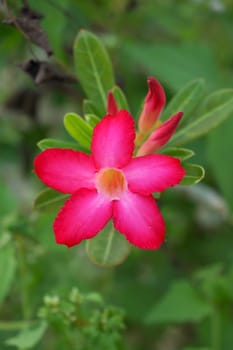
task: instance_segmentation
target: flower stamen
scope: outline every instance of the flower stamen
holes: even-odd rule
[[[98,173],[96,179],[96,187],[98,192],[104,194],[108,196],[113,200],[120,199],[122,193],[126,190],[127,186],[127,183],[124,175],[122,171],[118,169],[112,168],[109,168],[105,169],[101,169]]]

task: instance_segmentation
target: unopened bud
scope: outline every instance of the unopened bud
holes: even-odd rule
[[[109,114],[113,116],[115,116],[116,115],[118,111],[118,107],[114,96],[112,92],[111,91],[108,93],[107,102],[107,114]]]
[[[159,118],[164,107],[166,101],[166,97],[163,88],[160,84],[154,77],[150,77],[147,82],[148,82],[149,91],[145,99],[143,109],[139,118],[138,126],[139,128],[139,132],[144,134],[151,130]]]
[[[137,153],[137,156],[142,156],[154,153],[169,141],[169,140],[175,131],[178,125],[183,114],[183,112],[179,112],[173,116],[159,126],[149,137],[142,145],[139,149]]]

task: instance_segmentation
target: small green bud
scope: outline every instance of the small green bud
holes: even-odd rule
[[[74,287],[71,291],[69,296],[69,300],[73,303],[75,304],[79,304],[83,303],[84,299],[84,296],[79,292],[78,288]]]
[[[60,304],[60,300],[59,296],[55,295],[53,296],[45,295],[44,298],[44,302],[46,306],[51,307],[53,308],[58,306]]]

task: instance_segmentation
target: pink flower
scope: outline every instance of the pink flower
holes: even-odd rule
[[[143,109],[139,118],[138,126],[139,130],[140,133],[145,134],[151,130],[154,127],[156,122],[159,118],[165,105],[166,99],[165,93],[162,87],[158,81],[153,77],[150,77],[147,81],[148,83],[149,91],[145,99]]]
[[[168,187],[178,184],[184,176],[185,171],[181,166],[179,160],[162,154],[150,155],[133,158],[135,131],[133,118],[127,111],[121,110],[115,115],[106,115],[95,127],[91,147],[92,155],[88,155],[81,152],[69,149],[48,149],[44,151],[35,158],[35,171],[39,178],[48,186],[63,193],[67,193],[71,195],[59,212],[54,223],[54,230],[57,243],[64,244],[69,247],[79,243],[83,240],[93,238],[107,223],[111,218],[116,229],[125,236],[130,243],[142,249],[157,249],[164,240],[165,229],[164,220],[151,193],[164,191]]]

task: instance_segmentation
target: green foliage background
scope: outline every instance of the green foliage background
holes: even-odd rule
[[[231,0],[99,0],[93,1],[57,0],[40,1],[30,0],[30,7],[44,15],[41,25],[48,36],[54,55],[49,58],[43,50],[34,45],[15,28],[0,23],[0,60],[0,172],[0,303],[0,349],[8,349],[10,344],[22,349],[33,347],[37,349],[88,349],[93,345],[83,345],[83,335],[78,328],[58,325],[51,327],[44,333],[43,322],[28,337],[28,344],[10,342],[24,326],[36,320],[45,295],[58,295],[65,298],[75,286],[85,294],[94,291],[100,293],[107,302],[123,309],[126,314],[126,329],[117,345],[105,333],[100,343],[93,343],[101,349],[105,349],[208,350],[231,350],[233,341],[232,329],[233,325],[233,257],[232,253],[233,233],[233,157],[233,115],[207,135],[187,144],[196,154],[193,161],[204,166],[207,174],[203,183],[189,188],[183,187],[167,191],[159,201],[167,226],[167,241],[159,251],[141,251],[134,249],[122,265],[112,268],[103,268],[92,264],[86,256],[84,244],[69,250],[55,244],[52,229],[54,210],[40,214],[32,209],[33,200],[42,187],[32,172],[34,155],[38,153],[37,142],[46,137],[61,138],[68,142],[73,142],[63,128],[63,117],[68,111],[82,115],[84,94],[80,86],[82,67],[75,66],[72,51],[74,41],[79,29],[87,29],[99,36],[110,54],[114,69],[116,81],[126,94],[133,115],[137,118],[139,109],[147,90],[146,80],[149,75],[155,75],[165,88],[168,102],[189,81],[200,78],[205,80],[205,96],[219,89],[233,88],[233,6]],[[64,74],[80,75],[80,82],[72,83],[51,80],[38,85],[17,66],[30,59],[48,61]],[[22,1],[0,2],[0,14],[2,20],[18,14]],[[214,97],[205,106],[201,99],[195,112],[190,111],[190,119],[224,100],[223,94],[218,102]],[[104,107],[101,101],[96,108],[102,112]],[[38,337],[39,343],[30,345]]]

